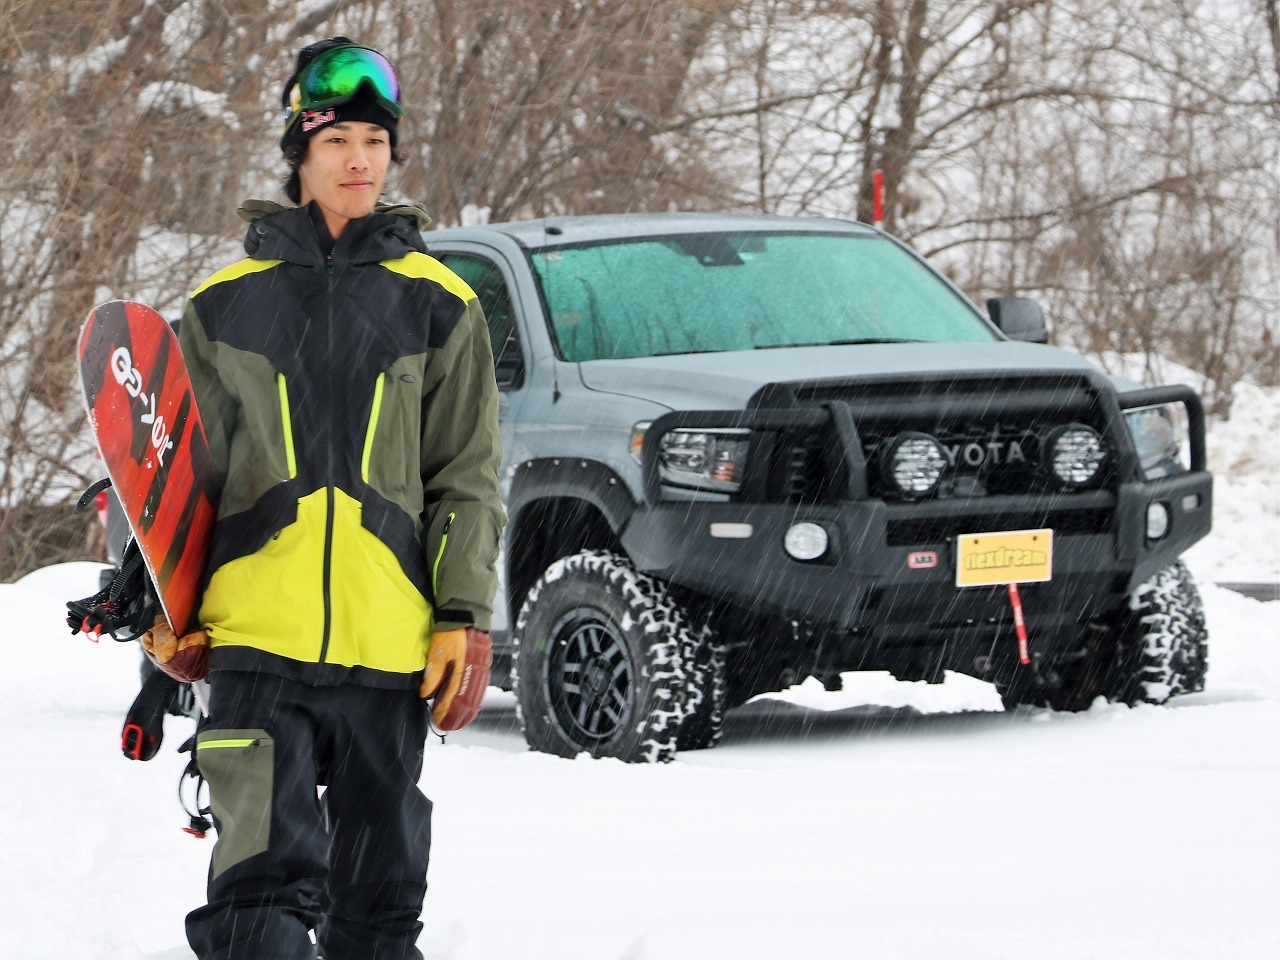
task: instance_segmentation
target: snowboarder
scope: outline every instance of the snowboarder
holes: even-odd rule
[[[381,205],[379,197],[396,150],[402,96],[392,63],[372,49],[339,36],[303,48],[283,92],[287,205],[246,201],[248,257],[213,275],[192,294],[181,324],[181,342],[221,482],[221,497],[199,618],[210,641],[209,715],[198,730],[196,755],[219,832],[208,879],[208,903],[187,916],[188,939],[201,960],[314,958],[416,958],[428,856],[431,804],[417,787],[430,715],[442,729],[455,729],[475,716],[489,670],[488,630],[503,514],[498,493],[497,391],[486,321],[467,284],[426,254],[420,232],[428,221],[420,207]]]

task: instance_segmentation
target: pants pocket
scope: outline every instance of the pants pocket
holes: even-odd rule
[[[212,857],[211,879],[253,855],[266,851],[269,845],[274,783],[274,741],[263,729],[206,729],[197,736],[196,761],[201,774],[208,784],[211,807],[218,824],[218,838]]]

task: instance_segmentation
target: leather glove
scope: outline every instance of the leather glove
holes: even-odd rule
[[[141,637],[144,652],[160,671],[180,682],[192,682],[206,678],[209,669],[210,651],[209,638],[205,630],[198,630],[180,637],[176,636],[164,616],[158,616],[152,628]]]
[[[435,632],[431,638],[426,669],[419,693],[424,698],[433,698],[432,719],[436,727],[443,732],[458,730],[470,723],[478,714],[485,690],[489,682],[492,657],[492,643],[490,635],[471,627]]]

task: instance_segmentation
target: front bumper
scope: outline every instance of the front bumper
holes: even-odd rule
[[[956,538],[962,534],[1047,527],[1055,530],[1052,580],[1023,587],[1024,598],[1043,628],[1056,629],[1116,607],[1118,600],[1210,531],[1213,478],[1199,471],[1155,481],[1122,485],[1119,490],[1078,494],[1048,510],[1040,497],[993,497],[980,501],[941,501],[930,504],[887,504],[879,500],[807,505],[686,501],[648,505],[636,510],[622,535],[623,546],[640,570],[760,614],[820,624],[842,632],[871,630],[882,638],[925,636],[1006,618],[1008,605],[1004,587],[956,587]],[[787,528],[798,522],[814,522],[826,528],[832,545],[821,559],[804,562],[789,557],[782,544]],[[1157,500],[1166,504],[1172,515],[1168,534],[1156,542],[1145,539],[1147,504]],[[1089,529],[1100,516],[1110,518],[1105,529]],[[737,536],[716,535],[727,525]]]
[[[962,535],[1046,528],[1054,530],[1052,579],[1020,587],[1028,625],[1045,644],[1078,640],[1082,625],[1114,615],[1137,585],[1170,563],[1211,529],[1212,477],[1205,469],[1203,410],[1194,394],[1183,388],[1158,388],[1120,397],[1098,390],[1094,399],[1118,457],[1116,477],[1102,489],[942,498],[916,502],[894,502],[871,495],[854,412],[847,404],[668,414],[653,424],[644,440],[645,499],[621,532],[622,545],[639,569],[752,614],[806,625],[806,630],[836,638],[851,650],[875,648],[886,663],[901,658],[891,648],[934,649],[950,645],[964,660],[992,634],[1012,625],[1006,586],[956,587],[956,542]],[[826,430],[838,439],[845,490],[820,502],[781,502],[747,492],[752,466],[748,465],[743,495],[730,499],[669,499],[658,478],[657,459],[661,434],[677,427],[707,428],[714,425],[747,427],[755,431]],[[1143,481],[1124,425],[1124,409],[1171,400],[1186,402],[1191,421],[1191,470],[1169,477]],[[787,528],[799,521],[820,524],[831,542],[826,555],[814,561],[795,561],[782,547]],[[1147,537],[1147,510],[1154,501],[1164,505],[1170,518],[1167,532],[1155,541]],[[1020,398],[1002,395],[999,402],[1014,406]]]

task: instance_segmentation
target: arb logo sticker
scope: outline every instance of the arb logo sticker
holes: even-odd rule
[[[939,558],[937,553],[932,551],[925,551],[923,552],[915,552],[908,555],[907,562],[909,569],[926,569],[938,567],[939,562]]]

